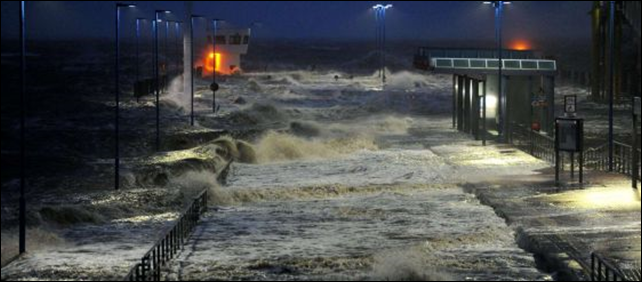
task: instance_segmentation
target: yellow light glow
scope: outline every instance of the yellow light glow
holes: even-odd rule
[[[215,61],[215,68],[217,72],[221,72],[221,61],[222,57],[221,53],[217,53],[215,54],[211,52],[209,52],[207,58],[205,64],[204,63],[206,71],[211,72],[213,71],[213,61]]]
[[[496,96],[492,95],[486,95],[486,112],[487,118],[495,118],[497,114],[498,102],[498,100]]]
[[[635,210],[639,211],[641,208],[641,204],[639,200],[639,191],[636,191],[624,185],[620,186],[603,188],[596,188],[584,190],[572,191],[559,194],[545,196],[554,202],[566,207],[583,209],[612,210],[626,211],[629,210]]]

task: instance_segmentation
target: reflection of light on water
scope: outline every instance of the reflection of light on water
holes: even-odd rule
[[[587,209],[598,209],[621,210],[640,210],[641,204],[636,191],[626,186],[616,186],[614,187],[610,187],[597,189],[593,189],[574,191],[549,196],[552,201],[560,203],[565,206],[572,208]]]
[[[501,166],[505,167],[508,166],[512,166],[518,164],[536,163],[540,162],[531,158],[525,159],[527,158],[484,158],[482,159],[465,161],[462,163],[466,165],[497,166]]]
[[[107,205],[115,202],[120,199],[122,198],[118,197],[111,195],[113,196],[108,196],[107,198],[98,200],[92,200],[90,203],[95,206],[102,205]]]
[[[538,164],[542,161],[531,156],[518,151],[516,151],[510,154],[503,154],[497,151],[483,150],[477,150],[475,151],[463,151],[460,156],[459,154],[457,163],[462,165],[479,166],[506,167],[528,164]]]
[[[119,219],[112,221],[115,223],[138,223],[154,221],[153,222],[167,221],[171,221],[176,219],[178,215],[177,213],[173,212],[169,212],[167,213],[152,215],[145,215],[132,217],[128,218]]]

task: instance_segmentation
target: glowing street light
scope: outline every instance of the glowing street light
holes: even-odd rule
[[[377,39],[379,47],[380,57],[380,70],[379,72],[382,79],[382,83],[386,83],[385,63],[386,65],[386,49],[385,45],[386,37],[386,27],[385,20],[386,10],[391,8],[394,6],[390,4],[382,5],[384,4],[378,4],[372,7],[375,12],[377,23]]]
[[[160,17],[161,14],[171,14],[171,11],[165,10],[155,10],[155,17],[153,23],[154,39],[155,43],[154,48],[154,61],[155,83],[156,117],[156,151],[160,151],[160,88],[160,82],[159,59],[159,42],[158,25],[161,20]]]
[[[115,89],[116,87],[115,96],[115,164],[115,190],[119,190],[120,186],[120,140],[119,131],[120,127],[119,123],[120,117],[120,70],[120,12],[121,8],[133,8],[137,6],[130,4],[116,3],[115,14],[115,22],[116,26],[115,33],[115,48],[116,52],[115,63]]]
[[[495,27],[497,43],[498,63],[498,92],[499,106],[498,108],[499,124],[498,128],[499,142],[503,142],[505,136],[505,132],[507,128],[507,124],[505,120],[506,108],[506,100],[504,96],[503,89],[503,85],[502,73],[503,69],[502,26],[502,17],[504,5],[511,4],[511,2],[505,1],[485,1],[484,4],[493,6],[495,10]]]

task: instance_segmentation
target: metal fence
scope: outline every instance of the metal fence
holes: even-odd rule
[[[159,241],[143,256],[140,262],[136,264],[122,281],[161,281],[161,268],[178,254],[187,240],[194,230],[202,214],[206,213],[208,193],[206,189],[197,196],[176,222],[174,226],[167,231],[160,241]]]
[[[518,148],[540,159],[553,163],[555,162],[555,139],[532,130],[523,125],[516,124],[512,124],[510,138],[511,143]],[[634,166],[632,161],[633,157],[633,151],[632,146],[619,142],[614,142],[614,172],[629,176],[633,175]],[[584,150],[584,167],[588,169],[599,171],[609,171],[609,151],[608,144]],[[642,172],[640,163],[638,160],[638,177]],[[637,149],[637,154],[640,155],[641,150]]]
[[[614,142],[614,148],[613,171],[622,174],[632,177],[634,168],[633,161],[633,151],[632,146],[618,142]],[[608,159],[609,151],[608,144],[586,150],[585,155],[585,166],[590,169],[602,171],[609,171],[609,164]],[[638,175],[640,175],[640,163],[638,162]],[[636,154],[640,155],[640,150],[638,149]]]
[[[591,255],[591,281],[628,281],[623,273],[621,273],[619,269],[615,267],[606,260],[600,255],[594,252]]]
[[[513,123],[511,126],[510,140],[512,144],[521,150],[527,152],[536,157],[551,163],[555,163],[555,143],[554,138],[548,136],[532,130],[523,125]]]

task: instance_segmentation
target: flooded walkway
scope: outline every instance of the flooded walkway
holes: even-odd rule
[[[385,149],[374,151],[363,150],[342,158],[322,159],[236,166],[229,182],[219,193],[228,199],[228,204],[211,210],[200,225],[183,253],[175,262],[170,278],[184,280],[431,280],[437,279],[482,281],[487,280],[550,280],[549,276],[537,270],[534,257],[518,247],[513,230],[489,207],[482,204],[471,194],[460,188],[471,179],[506,178],[536,174],[547,165],[520,152],[492,146],[484,147],[449,128],[449,119],[442,117],[432,117],[425,120],[415,119],[409,134],[377,136],[378,143],[387,145]]]

